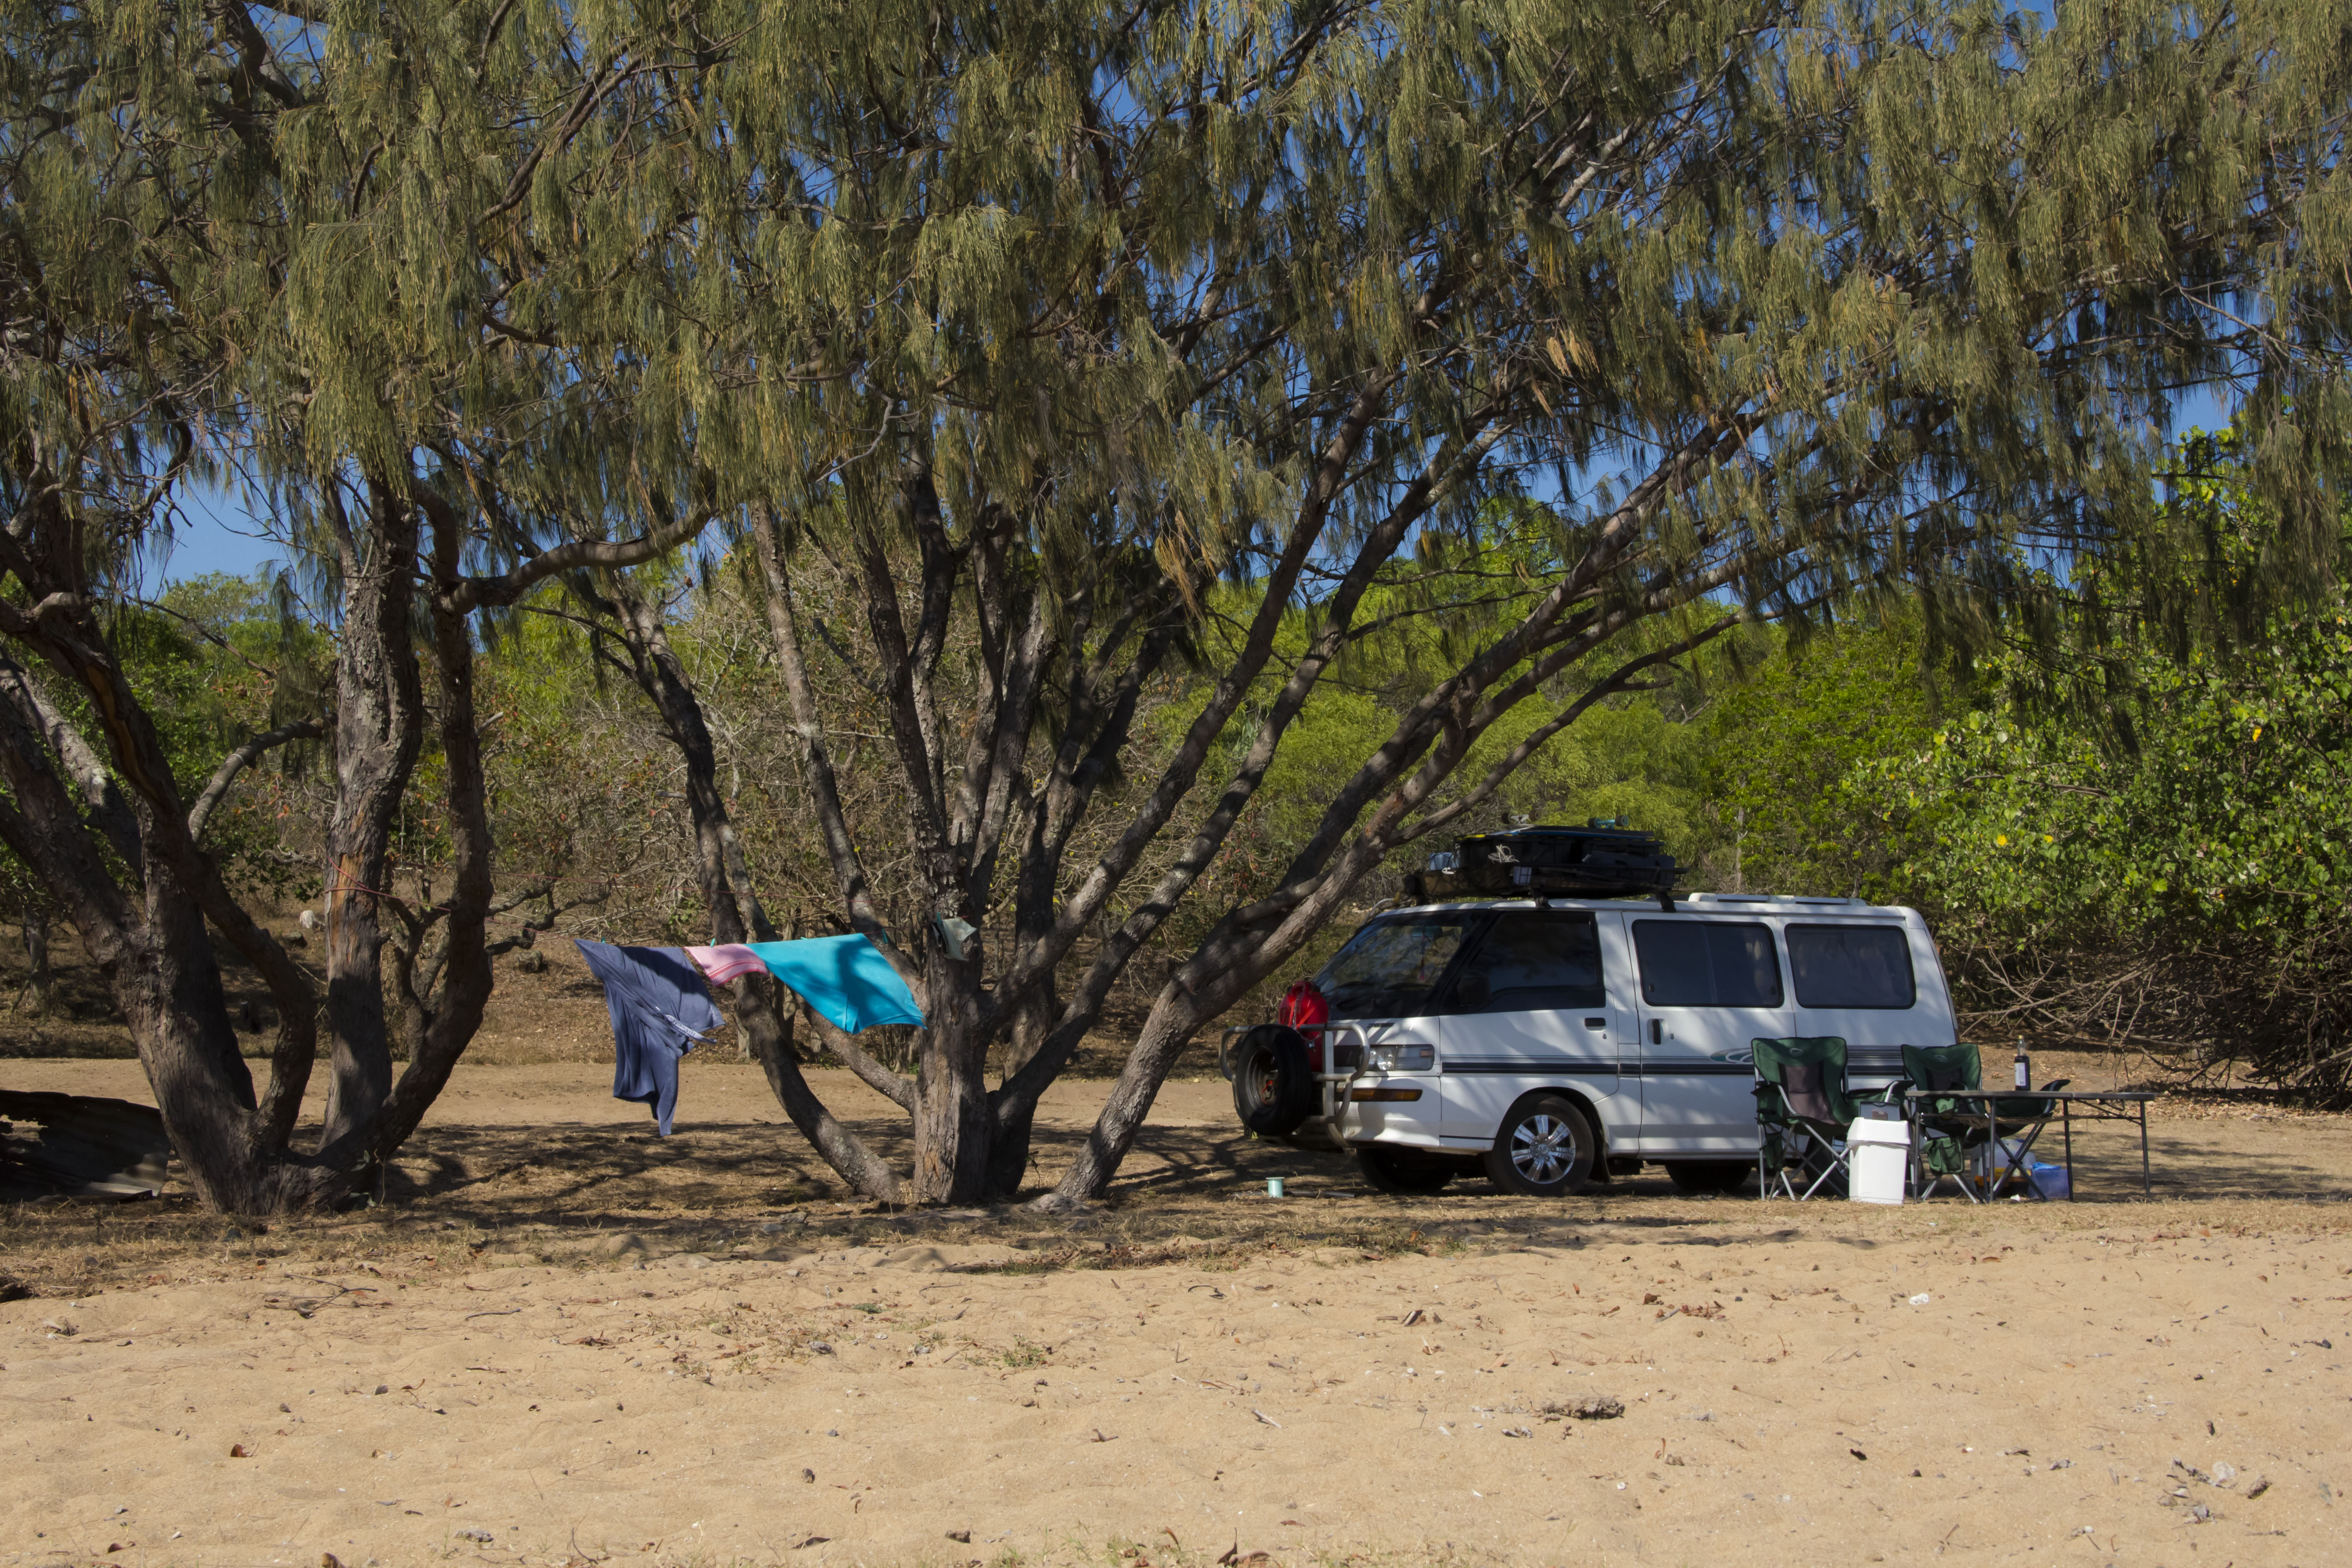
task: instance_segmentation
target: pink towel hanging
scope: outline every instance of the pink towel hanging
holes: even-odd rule
[[[747,973],[766,973],[766,965],[748,946],[741,944],[724,944],[713,946],[688,946],[686,952],[713,984],[727,984]]]

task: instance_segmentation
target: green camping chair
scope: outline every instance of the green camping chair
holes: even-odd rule
[[[1932,1196],[1947,1180],[1971,1203],[1979,1200],[1965,1178],[1967,1152],[1986,1142],[1986,1127],[1980,1112],[1971,1114],[1976,1103],[1949,1099],[1926,1099],[1917,1104],[1916,1118],[1920,1146],[1914,1152],[1917,1197]],[[1979,1050],[1971,1043],[1937,1047],[1901,1046],[1904,1077],[1885,1091],[1889,1100],[1902,1103],[1906,1090],[1976,1090],[1982,1085]]]
[[[1992,1125],[1989,1128],[1982,1100],[1928,1098],[1919,1103],[1917,1121],[1921,1136],[1915,1167],[1925,1182],[1917,1196],[1930,1196],[1948,1179],[1971,1202],[1979,1200],[1964,1176],[1968,1153],[1986,1146],[1990,1139],[2028,1131],[2027,1147],[1990,1182],[1989,1196],[2010,1180],[2022,1178],[2039,1193],[2028,1168],[2031,1142],[2054,1108],[2052,1101],[2029,1094],[1992,1100]],[[1900,1103],[1906,1089],[1976,1091],[1982,1088],[1980,1052],[1973,1043],[1962,1042],[1942,1047],[1901,1046],[1904,1077],[1885,1092],[1889,1100]],[[2064,1088],[2069,1079],[2061,1079],[2044,1087],[2053,1091]]]
[[[1759,1140],[1759,1192],[1769,1196],[1776,1187],[1792,1200],[1809,1199],[1834,1179],[1848,1174],[1843,1142],[1856,1110],[1846,1086],[1846,1041],[1838,1036],[1752,1039]],[[1800,1179],[1806,1184],[1801,1194],[1795,1187]]]

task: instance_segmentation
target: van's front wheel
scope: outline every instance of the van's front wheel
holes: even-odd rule
[[[1574,1195],[1588,1184],[1597,1152],[1597,1140],[1583,1111],[1572,1102],[1557,1095],[1542,1095],[1520,1103],[1506,1121],[1484,1161],[1488,1175],[1499,1189],[1526,1195],[1550,1197]]]

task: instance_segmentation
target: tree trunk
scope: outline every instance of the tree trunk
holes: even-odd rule
[[[992,1196],[1016,1197],[1026,1178],[1031,1158],[1035,1101],[1028,1097],[1019,1097],[1003,1106],[991,1137],[988,1184]],[[1045,1049],[1062,1008],[1051,973],[1040,979],[1035,991],[1014,1010],[1002,1082],[1009,1082]]]
[[[277,1150],[257,1146],[253,1134],[258,1118],[250,1075],[243,1066],[212,948],[200,916],[192,908],[151,924],[112,964],[114,997],[127,1022],[184,1175],[207,1209],[239,1215],[274,1215],[288,1203],[289,1172]],[[236,1058],[236,1071],[223,1072],[222,1063]]]
[[[856,1191],[878,1202],[904,1202],[902,1184],[888,1164],[835,1119],[806,1082],[793,1051],[776,994],[782,988],[768,976],[746,975],[730,985],[739,1024],[779,1103],[814,1149]]]
[[[466,540],[463,518],[436,506],[433,533],[434,594],[430,612],[437,679],[437,716],[454,874],[446,901],[437,994],[419,994],[403,984],[402,1008],[409,1059],[374,1119],[359,1129],[365,1135],[364,1161],[346,1161],[354,1173],[380,1165],[414,1133],[478,1031],[496,980],[488,950],[487,919],[492,897],[494,839],[489,825],[476,689],[475,652],[469,616],[454,603]]]
[[[1101,1198],[1129,1150],[1175,1060],[1204,1020],[1194,998],[1171,981],[1159,994],[1137,1042],[1104,1104],[1087,1140],[1050,1198],[1064,1203]]]
[[[26,988],[32,1016],[46,1016],[51,1005],[53,979],[49,955],[50,919],[45,910],[37,910],[25,916],[21,929],[28,972]]]
[[[929,1006],[913,1108],[913,1172],[908,1198],[914,1203],[975,1204],[987,1201],[991,1187],[991,1153],[995,1124],[985,1081],[987,1038],[980,1027],[977,989],[978,955],[955,962],[933,942],[926,981]]]
[[[654,703],[683,764],[690,820],[694,830],[698,882],[709,912],[713,944],[773,940],[777,934],[753,889],[744,853],[717,780],[716,750],[690,678],[669,643],[658,610],[643,599],[625,574],[614,575],[610,600],[597,606],[615,622],[637,685]],[[787,991],[767,975],[746,975],[729,986],[746,1055],[759,1062],[781,1107],[823,1159],[856,1192],[883,1203],[903,1202],[901,1184],[889,1165],[833,1116],[805,1081],[793,1046]]]
[[[988,1173],[988,1186],[991,1198],[1011,1199],[1017,1197],[1025,1183],[1032,1161],[1034,1105],[1025,1102],[1001,1114],[992,1138]]]
[[[1005,1052],[1003,1078],[1009,1079],[1032,1062],[1045,1047],[1063,1008],[1053,972],[1046,972],[1012,1011],[1011,1026]],[[1016,952],[1023,939],[1016,936]]]
[[[324,905],[327,972],[326,1016],[331,1038],[329,1090],[320,1152],[342,1149],[375,1124],[393,1089],[393,1060],[385,1004],[382,949],[387,938],[381,901],[391,896],[389,845],[400,805],[419,752],[423,730],[423,698],[411,622],[419,532],[415,509],[372,479],[365,523],[346,552],[344,616],[337,660],[336,801],[327,834],[329,881]]]

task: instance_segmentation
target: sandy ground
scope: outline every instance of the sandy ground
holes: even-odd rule
[[[1648,1177],[1549,1205],[1491,1195],[1480,1183],[1411,1202],[1366,1195],[1344,1162],[1237,1138],[1217,1084],[1171,1086],[1108,1208],[1071,1221],[1003,1210],[890,1215],[843,1202],[744,1067],[708,1062],[688,1072],[677,1138],[661,1143],[589,1067],[464,1068],[406,1157],[388,1209],[244,1228],[173,1199],[126,1205],[54,1202],[0,1211],[0,1267],[39,1293],[0,1306],[0,1563],[1424,1563],[2046,1561],[2086,1564],[2319,1564],[2347,1560],[2336,1511],[2351,1478],[2351,1132],[2340,1120],[2167,1109],[2154,1129],[2158,1199],[2137,1202],[2137,1148],[2111,1128],[2084,1135],[2084,1204],[1878,1208],[1680,1197]],[[0,1086],[142,1096],[135,1064],[0,1062]],[[1040,1173],[1081,1133],[1100,1085],[1075,1082],[1049,1102]],[[891,1107],[830,1074],[824,1086],[867,1133],[888,1142]],[[1570,1413],[1595,1395],[1623,1402],[1615,1419]]]

